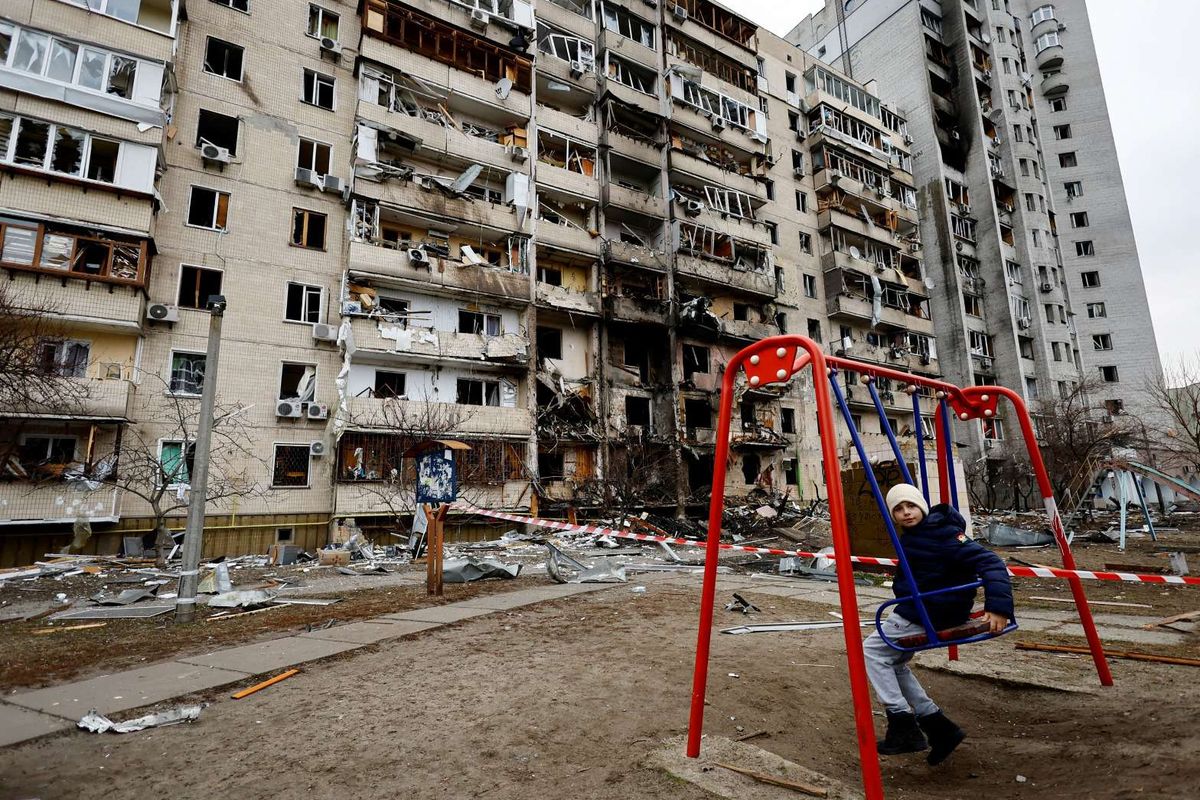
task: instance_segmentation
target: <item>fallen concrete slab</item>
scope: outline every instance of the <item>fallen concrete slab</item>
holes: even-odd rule
[[[492,613],[490,609],[464,607],[457,605],[447,605],[445,606],[437,606],[400,613],[385,615],[382,619],[401,621],[411,621],[446,624],[486,615]]]
[[[105,715],[160,702],[164,700],[242,680],[253,670],[216,667],[173,661],[141,668],[97,677],[89,680],[7,696],[7,702],[69,719],[73,723],[93,708]]]
[[[683,736],[664,741],[663,747],[653,752],[646,760],[646,766],[663,770],[716,796],[738,800],[792,800],[805,796],[791,789],[765,784],[718,765],[723,763],[790,781],[822,788],[827,791],[827,800],[863,800],[861,791],[746,742],[736,742],[727,738],[708,735],[702,741],[700,756],[694,759],[685,757]]]
[[[2,747],[62,730],[73,728],[74,724],[66,719],[11,705],[0,702],[0,747]]]
[[[249,674],[259,674],[334,655],[363,646],[362,644],[324,640],[294,636],[181,659],[183,663],[238,671]]]

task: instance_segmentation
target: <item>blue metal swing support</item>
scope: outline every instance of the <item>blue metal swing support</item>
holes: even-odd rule
[[[905,653],[979,642],[998,637],[1018,628],[1014,619],[1000,633],[985,632],[957,638],[943,638],[933,624],[925,605],[924,598],[956,592],[975,591],[983,585],[981,580],[966,584],[927,591],[920,591],[900,540],[899,534],[868,456],[859,431],[854,423],[845,395],[837,380],[837,369],[829,369],[830,387],[848,430],[897,556],[898,566],[914,590],[914,594],[884,602],[876,611],[875,624],[880,637],[891,648]],[[902,645],[888,637],[883,630],[883,615],[886,609],[905,601],[912,601],[921,619],[915,621],[925,630],[925,642],[913,645]],[[888,419],[873,377],[865,375],[861,381],[865,384],[901,473],[907,483],[913,484],[912,474],[904,457],[895,433]],[[951,412],[944,396],[939,399],[942,446],[949,477],[950,503],[957,510],[959,506],[952,452]],[[918,449],[918,461],[923,493],[928,503],[930,498],[924,436],[922,432],[919,398],[914,385],[912,389],[914,422]]]

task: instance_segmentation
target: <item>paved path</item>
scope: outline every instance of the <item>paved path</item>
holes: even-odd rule
[[[107,716],[225,685],[241,682],[253,676],[272,672],[483,615],[622,585],[618,584],[551,584],[439,606],[392,614],[292,636],[225,649],[66,684],[8,695],[0,699],[0,748],[73,727],[92,708]]]

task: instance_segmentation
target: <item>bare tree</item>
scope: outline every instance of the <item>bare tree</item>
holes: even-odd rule
[[[95,479],[141,499],[150,507],[154,522],[155,544],[159,564],[165,564],[174,541],[167,527],[167,519],[187,509],[199,416],[199,403],[193,398],[175,393],[169,383],[156,374],[143,372],[143,382],[162,385],[162,401],[149,411],[144,419],[127,428],[119,445],[115,463],[99,472]],[[219,507],[234,499],[260,496],[264,486],[254,478],[265,468],[265,461],[255,453],[245,413],[248,408],[240,403],[229,405],[218,403],[215,409],[206,498],[206,503]]]
[[[1114,447],[1129,446],[1141,421],[1130,415],[1112,415],[1093,405],[1091,398],[1098,394],[1103,385],[1098,379],[1088,379],[1078,384],[1068,392],[1040,400],[1033,414],[1042,456],[1056,494],[1061,493],[1079,474],[1088,462],[1111,453]]]
[[[78,408],[87,395],[87,382],[73,379],[85,376],[88,363],[86,348],[71,348],[54,322],[55,310],[28,292],[18,292],[6,285],[0,285],[0,409],[9,415],[6,435],[0,437],[0,464],[8,464],[15,453],[22,423],[21,414],[46,414],[69,415]]]
[[[606,510],[613,515],[623,517],[648,507],[661,506],[673,506],[677,503],[676,483],[678,466],[675,454],[671,446],[653,436],[626,430],[608,439],[608,457],[603,478],[584,488],[591,495],[596,496]]]
[[[1164,365],[1163,371],[1146,382],[1143,391],[1149,405],[1163,421],[1145,432],[1146,444],[1162,455],[1165,462],[1175,467],[1190,466],[1195,470],[1200,470],[1200,353],[1194,353],[1190,356],[1184,356]]]
[[[339,479],[350,477],[367,494],[384,506],[398,528],[403,528],[404,519],[416,513],[416,478],[415,461],[404,458],[404,453],[421,440],[459,438],[463,428],[475,413],[471,406],[431,401],[411,401],[398,398],[384,398],[368,412],[355,415],[348,420],[360,436],[370,437],[375,446],[369,448],[365,437],[362,445],[354,448],[347,458],[340,459],[339,467],[343,472]],[[475,475],[459,473],[459,498],[473,503],[480,487],[467,482]],[[480,437],[472,434],[469,439],[476,443]],[[483,437],[489,441],[499,441],[492,437]]]

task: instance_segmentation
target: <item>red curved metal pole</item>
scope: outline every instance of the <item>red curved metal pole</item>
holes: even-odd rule
[[[1009,388],[989,385],[988,390],[1008,399],[1014,408],[1044,503],[1052,531],[1059,548],[1064,568],[1074,570],[1076,565],[1055,500],[1051,483],[1041,454],[1027,409],[1021,397]],[[1070,576],[1068,580],[1100,682],[1104,686],[1113,686],[1113,679],[1092,614],[1081,579],[1077,576]]]
[[[693,758],[699,755],[715,595],[716,571],[722,515],[734,381],[745,360],[755,353],[763,353],[778,347],[796,347],[806,352],[812,365],[815,402],[830,513],[836,570],[860,758],[866,800],[884,800],[863,650],[859,615],[842,487],[832,404],[829,395],[826,360],[819,345],[806,337],[786,335],[763,340],[739,351],[728,364],[723,378],[706,549],[706,555],[686,754]],[[801,355],[793,364],[793,372],[808,363]]]

